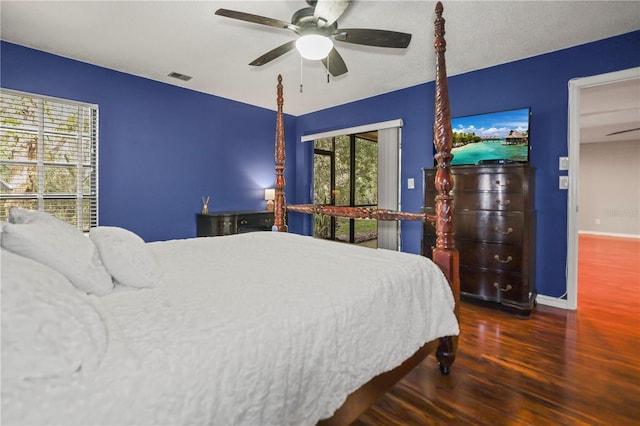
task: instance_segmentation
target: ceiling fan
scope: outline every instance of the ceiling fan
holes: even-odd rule
[[[337,19],[342,15],[349,5],[350,0],[305,0],[309,7],[302,8],[294,13],[290,23],[272,18],[226,9],[219,9],[214,13],[217,15],[268,26],[290,30],[296,33],[299,37],[273,49],[253,61],[248,65],[261,66],[279,57],[296,47],[303,57],[314,60],[322,60],[329,73],[335,77],[346,73],[348,69],[342,57],[333,46],[333,40],[349,43],[379,47],[398,48],[405,48],[410,44],[411,34],[399,32],[375,29],[339,29]]]
[[[640,127],[636,128],[633,128],[625,130],[618,131],[607,134],[606,136],[611,136],[625,133],[630,132],[632,132],[640,130]]]

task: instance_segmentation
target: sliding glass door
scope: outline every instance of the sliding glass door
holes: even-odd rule
[[[378,176],[378,158],[377,131],[364,134],[355,134],[314,140],[314,204],[327,205],[377,208]],[[314,237],[377,247],[377,221],[371,220],[338,218],[319,215],[314,216]]]

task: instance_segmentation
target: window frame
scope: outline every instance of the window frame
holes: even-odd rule
[[[98,225],[99,215],[99,106],[95,104],[60,98],[4,88],[0,88],[0,130],[2,134],[0,142],[5,143],[5,132],[14,131],[25,134],[34,134],[37,138],[37,152],[35,160],[0,158],[0,165],[34,167],[37,178],[37,189],[32,192],[13,193],[3,180],[0,195],[3,207],[7,205],[7,201],[16,200],[18,205],[26,200],[34,200],[38,211],[56,213],[52,208],[47,208],[46,203],[51,200],[75,200],[75,211],[68,217],[59,217],[85,232]],[[75,169],[76,179],[73,191],[65,192],[48,191],[45,187],[45,175],[47,168],[62,167]],[[45,149],[51,138],[68,138],[64,144],[76,152],[72,161],[45,161]],[[18,122],[17,114],[12,115],[7,112],[11,106],[26,99],[37,105],[31,126],[23,121],[16,125],[10,125],[10,118],[15,117]],[[61,117],[66,119],[76,117],[76,127],[66,131],[46,127],[45,106],[48,111],[61,112]],[[9,207],[0,210],[0,220],[7,220]],[[88,211],[85,211],[85,203],[88,199]],[[20,98],[15,101],[7,98]]]

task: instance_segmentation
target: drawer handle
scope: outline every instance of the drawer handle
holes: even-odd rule
[[[505,259],[500,259],[500,257],[497,253],[495,256],[494,254],[494,259],[499,262],[504,264],[509,263],[513,260],[512,256],[509,256]]]
[[[493,284],[495,288],[502,292],[507,292],[511,290],[512,290],[512,286],[509,284],[504,288],[500,288],[500,287],[499,283],[495,282]]]
[[[497,226],[494,229],[494,231],[503,235],[508,235],[512,233],[513,233],[513,228],[510,227],[505,231],[501,229]]]
[[[508,199],[503,202],[502,201],[498,199],[497,201],[496,199],[496,204],[500,206],[509,206],[511,203],[512,202]]]
[[[503,182],[502,184],[500,180],[496,180],[496,185],[501,186],[506,186],[510,185],[510,181],[507,179],[503,185]]]
[[[246,225],[248,222],[248,220],[246,219],[242,219],[238,222],[242,225]]]

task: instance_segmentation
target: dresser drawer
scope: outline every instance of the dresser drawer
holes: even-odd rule
[[[515,192],[522,192],[523,188],[523,175],[516,173],[490,173],[482,174],[474,173],[472,174],[463,173],[459,174],[454,174],[454,191],[496,191],[508,193]]]
[[[521,192],[528,189],[528,185],[529,177],[526,170],[517,166],[511,168],[503,166],[498,169],[494,167],[468,167],[452,168],[452,172],[454,183],[453,190],[457,192],[466,191],[488,191],[511,192]],[[433,192],[437,192],[435,186],[435,169],[427,169],[424,171],[425,187],[425,191]]]
[[[241,233],[257,231],[268,231],[272,228],[274,221],[274,217],[273,213],[265,213],[262,214],[238,215],[237,220],[237,233]]]
[[[487,192],[470,193],[468,192],[456,192],[454,196],[454,208],[457,210],[485,210],[508,211],[520,211],[524,210],[524,201],[522,193]]]
[[[526,220],[529,214],[525,212],[511,212],[481,211],[464,210],[462,211],[456,211],[454,221],[454,231],[456,239],[470,240],[499,243],[510,244],[521,247],[527,225]],[[424,237],[431,236],[435,239],[436,233],[435,222],[425,222],[423,226],[423,231]],[[428,208],[422,210],[429,212]]]
[[[454,198],[454,208],[457,210],[486,210],[509,211],[520,211],[529,209],[526,203],[525,194],[514,192],[485,191],[479,192],[463,192],[453,191],[452,194]],[[433,214],[435,210],[435,199],[438,192],[430,191],[425,192],[425,205],[422,211]]]
[[[484,243],[473,241],[467,241],[456,245],[460,253],[460,259],[461,265],[472,267],[483,268],[505,272],[516,273],[520,273],[523,265],[522,258],[522,248],[519,246],[515,246],[504,244]]]
[[[528,301],[529,296],[528,291],[523,294],[523,286],[522,277],[516,274],[482,270],[477,268],[472,268],[461,266],[460,271],[461,293],[471,295],[486,300],[499,302],[503,300],[509,300],[518,303]]]
[[[454,225],[456,238],[498,243],[517,245],[521,245],[524,237],[525,223],[525,219],[528,213],[520,212],[471,211],[457,211]]]
[[[522,247],[503,244],[485,243],[473,241],[456,240],[455,245],[460,254],[460,265],[475,268],[481,268],[518,274],[523,268],[523,252]],[[424,234],[422,244],[422,255],[432,259],[432,252],[436,244],[436,236],[432,234]]]

